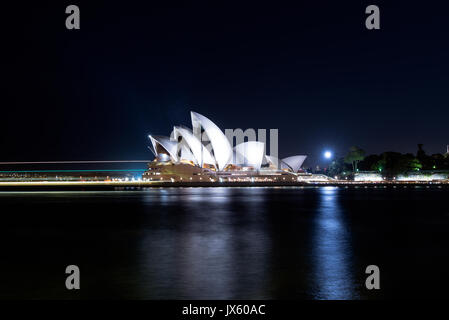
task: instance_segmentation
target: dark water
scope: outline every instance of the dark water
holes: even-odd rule
[[[173,188],[142,191],[83,192],[0,192],[0,239],[1,243],[0,278],[0,298],[118,298],[141,299],[338,299],[417,298],[448,297],[449,273],[449,226],[448,189],[426,188],[351,189],[324,187],[320,188]],[[81,291],[65,290],[65,267],[71,264],[79,265],[81,272]],[[375,292],[365,289],[365,267],[371,264],[379,265],[381,273],[381,289]]]

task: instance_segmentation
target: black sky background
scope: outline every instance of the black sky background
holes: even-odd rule
[[[448,7],[441,2],[385,1],[297,1],[291,4],[276,2],[269,4],[220,1],[175,3],[170,1],[150,2],[59,1],[55,2],[36,1],[2,6],[1,29],[1,64],[0,161],[152,159],[147,138],[148,133],[168,135],[174,125],[182,124],[190,127],[190,109],[204,114],[222,128],[279,128],[280,156],[309,154],[308,165],[322,164],[321,154],[327,148],[342,156],[351,145],[358,145],[371,154],[385,151],[416,152],[416,143],[423,143],[427,153],[443,153],[448,143],[448,88],[449,80]],[[376,3],[381,9],[381,30],[370,31],[365,28],[365,7]],[[81,12],[81,30],[65,29],[65,6],[77,3]]]

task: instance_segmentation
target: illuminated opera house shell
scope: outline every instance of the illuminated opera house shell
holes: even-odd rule
[[[268,164],[272,168],[292,171],[297,173],[307,156],[302,155],[289,157],[281,160],[270,156],[265,155],[265,143],[257,141],[249,141],[241,143],[232,148],[231,144],[228,139],[218,126],[214,124],[211,120],[202,115],[195,112],[191,112],[192,126],[193,130],[182,126],[175,126],[170,137],[166,136],[162,136],[150,135],[151,145],[150,149],[156,157],[157,161],[165,162],[169,161],[173,163],[186,163],[205,168],[209,168],[218,171],[225,171],[234,168],[251,168],[254,170],[261,170],[263,163]],[[202,141],[199,139],[202,135]]]

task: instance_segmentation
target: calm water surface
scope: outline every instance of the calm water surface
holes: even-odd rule
[[[312,188],[287,187],[283,188],[172,188],[137,191],[81,192],[0,192],[0,239],[1,243],[0,278],[0,298],[54,299],[91,298],[165,299],[353,299],[447,297],[446,289],[449,285],[449,226],[448,189],[427,188],[350,189],[330,187]],[[71,263],[81,268],[81,290],[76,292],[65,290],[65,267]],[[381,272],[381,290],[374,292],[365,289],[365,267],[371,264],[379,265]]]

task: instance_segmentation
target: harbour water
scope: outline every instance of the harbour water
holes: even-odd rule
[[[5,299],[244,299],[378,299],[447,297],[449,261],[449,208],[447,204],[449,189],[435,187],[359,188],[326,187],[218,188],[159,188],[137,191],[0,192],[0,249],[0,298]],[[73,264],[79,266],[81,273],[81,289],[69,291],[65,287],[65,267]],[[380,269],[381,290],[366,290],[365,284],[367,265],[377,265]]]

